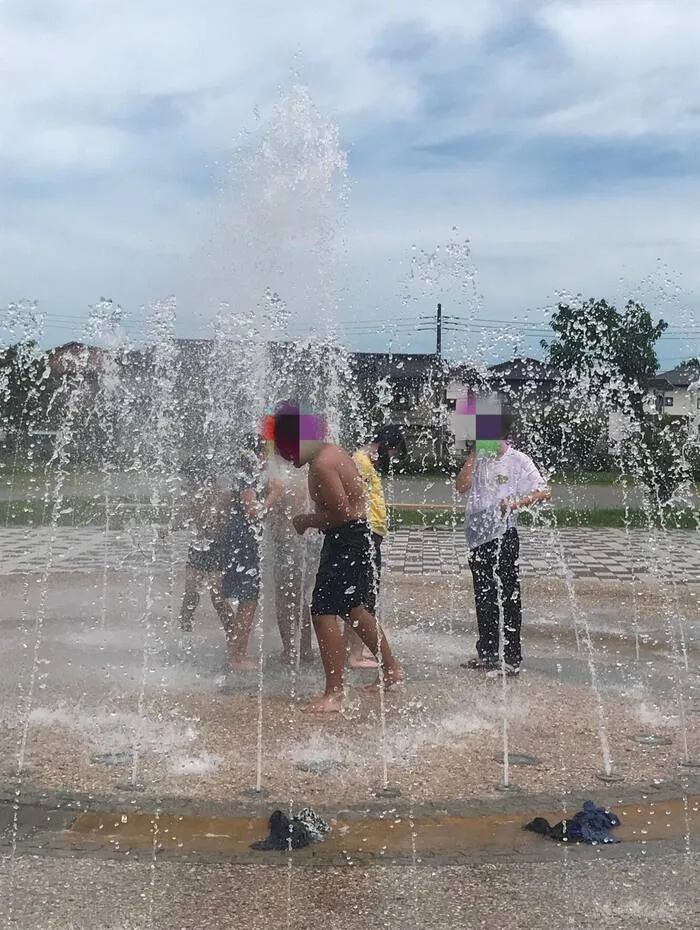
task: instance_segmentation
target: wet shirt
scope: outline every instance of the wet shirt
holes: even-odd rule
[[[254,542],[259,534],[260,528],[258,520],[250,518],[246,512],[242,498],[244,493],[253,490],[258,498],[262,491],[263,479],[261,467],[257,459],[253,454],[240,459],[233,474],[229,477],[230,485],[230,505],[226,530],[224,534],[228,545],[243,545]]]
[[[388,534],[387,510],[382,483],[379,475],[369,455],[362,449],[353,454],[353,460],[364,483],[367,514],[372,532],[383,537]]]
[[[275,456],[268,464],[268,475],[270,479],[280,482],[282,486],[282,497],[271,512],[270,526],[272,531],[275,535],[297,535],[293,527],[292,520],[294,516],[308,511],[310,507],[308,491],[308,467],[298,469]]]
[[[472,477],[472,482],[466,505],[466,530],[468,547],[472,549],[502,536],[510,528],[516,526],[517,518],[515,513],[502,514],[501,501],[523,497],[537,490],[546,489],[546,483],[534,463],[525,453],[509,446],[500,457],[481,453],[477,456]]]
[[[198,549],[205,550],[220,542],[225,531],[230,517],[231,501],[231,494],[217,485],[201,487],[188,493],[186,508],[187,517],[194,531],[193,547]]]

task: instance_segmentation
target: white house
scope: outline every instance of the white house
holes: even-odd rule
[[[684,416],[694,418],[700,415],[700,359],[691,359],[668,371],[659,373],[650,384],[655,400],[656,410],[660,413],[672,416]]]

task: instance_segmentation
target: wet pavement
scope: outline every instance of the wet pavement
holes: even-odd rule
[[[695,849],[650,856],[616,857],[606,848],[593,857],[580,857],[575,849],[556,861],[489,862],[476,865],[421,866],[359,863],[315,869],[297,867],[291,856],[283,867],[156,860],[148,862],[102,861],[91,858],[22,858],[0,864],[0,882],[7,890],[0,904],[10,930],[201,930],[206,927],[229,930],[314,930],[366,930],[372,926],[400,930],[531,930],[665,930],[697,930],[700,920],[697,874],[700,857]]]
[[[332,825],[331,835],[321,844],[288,853],[253,852],[248,845],[268,832],[262,811],[190,813],[184,798],[174,812],[129,798],[100,809],[107,799],[44,797],[42,803],[1,803],[0,916],[8,930],[141,930],[197,930],[211,926],[305,930],[320,923],[338,930],[359,930],[368,926],[446,930],[454,928],[520,928],[526,930],[605,927],[632,930],[669,927],[696,930],[700,914],[697,869],[700,859],[698,780],[691,778],[674,798],[662,789],[635,801],[616,799],[608,788],[600,793],[622,822],[614,832],[619,843],[605,847],[554,843],[521,828],[535,814],[554,822],[563,816],[562,806],[546,809],[541,799],[503,796],[492,810],[444,814],[413,809],[404,799],[367,811],[324,812]]]
[[[347,712],[334,720],[305,720],[298,705],[319,687],[319,666],[290,676],[274,661],[279,645],[268,601],[251,651],[265,659],[258,672],[236,677],[224,674],[222,637],[210,605],[202,601],[193,640],[183,645],[175,632],[184,539],[156,561],[144,556],[154,549],[125,542],[126,559],[106,563],[103,533],[60,530],[52,554],[32,548],[40,535],[15,539],[29,565],[5,559],[0,617],[0,827],[0,926],[16,930],[172,930],[207,927],[284,928],[444,928],[694,928],[700,926],[697,868],[700,857],[700,769],[681,764],[700,757],[700,622],[695,587],[659,573],[605,580],[524,570],[526,667],[520,679],[504,688],[458,668],[473,649],[473,604],[468,572],[442,577],[422,554],[421,573],[387,570],[383,608],[390,634],[409,674],[405,688],[387,698],[386,715],[354,690],[368,675],[353,675]],[[608,848],[563,846],[522,831],[522,824],[538,814],[553,821],[574,812],[588,796],[621,814],[620,843]],[[290,854],[253,853],[248,844],[264,836],[271,808],[316,808],[334,827],[326,843]],[[614,537],[590,530],[590,550],[612,560]],[[600,727],[610,745],[611,767],[623,780],[606,784]],[[502,760],[504,720],[507,724],[511,764],[506,790]],[[380,797],[384,769],[396,797]],[[515,765],[515,754],[535,756],[535,765]],[[544,556],[529,537],[533,563]],[[262,794],[253,793],[259,762]],[[660,551],[662,565],[672,560],[669,548]]]
[[[518,528],[521,544],[520,566],[522,577],[587,578],[628,581],[644,577],[654,584],[668,578],[686,584],[700,584],[700,549],[697,530],[629,530],[609,528],[557,529],[544,527]],[[112,530],[104,527],[6,528],[0,532],[0,573],[5,574],[40,573],[44,571],[69,573],[129,569],[149,562],[158,570],[181,565],[185,558],[189,537],[184,531],[160,541],[153,526],[134,524],[120,530]],[[383,561],[389,571],[409,574],[469,575],[464,530],[443,528],[429,529],[415,527],[391,532],[383,547]]]

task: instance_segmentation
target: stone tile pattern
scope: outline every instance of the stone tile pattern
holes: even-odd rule
[[[657,576],[694,584],[700,583],[700,534],[694,531],[649,532],[599,528],[579,529],[521,528],[521,567],[523,574],[579,578],[626,579]],[[107,532],[98,529],[0,528],[0,574],[85,571],[127,569],[137,566],[142,570],[151,564],[159,571],[168,566],[181,564],[185,557],[189,537],[182,532],[160,541],[152,527],[147,526]],[[453,575],[468,572],[467,553],[461,530],[409,528],[391,533],[384,546],[383,557],[385,569],[410,575],[438,574]]]

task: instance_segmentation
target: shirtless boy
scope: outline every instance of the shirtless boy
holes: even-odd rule
[[[309,463],[309,493],[316,512],[299,514],[293,518],[294,529],[300,535],[312,528],[321,530],[325,537],[311,603],[311,611],[326,678],[325,693],[305,708],[308,713],[338,712],[343,705],[345,643],[335,617],[348,620],[372,654],[379,658],[381,678],[372,688],[391,687],[402,680],[403,673],[375,619],[367,609],[373,594],[371,531],[366,519],[366,507],[363,482],[350,455],[336,445],[324,441],[324,428],[320,419],[300,412],[298,405],[284,404],[276,410],[274,420],[274,442],[279,455],[299,468]]]

